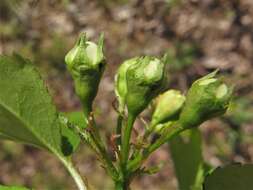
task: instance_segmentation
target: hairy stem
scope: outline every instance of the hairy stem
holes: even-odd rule
[[[127,121],[127,125],[125,126],[124,131],[122,142],[122,162],[123,174],[125,171],[123,170],[125,170],[128,158],[129,154],[130,144],[131,133],[135,119],[137,117],[135,117],[131,114],[129,114]]]
[[[116,141],[118,146],[121,145],[121,134],[123,121],[123,117],[120,112],[118,115],[117,121],[116,134],[118,137],[117,136],[117,141]]]
[[[115,184],[115,190],[129,190],[129,185],[127,183],[120,181],[116,181]]]
[[[83,103],[82,105],[84,106],[82,106],[84,115],[85,123],[85,129],[87,127],[89,123],[89,119],[91,111],[92,110],[91,105],[87,105]]]
[[[143,136],[143,141],[146,142],[148,138],[154,130],[154,129],[156,125],[154,125],[151,123],[147,128],[145,131],[145,132]]]
[[[172,139],[172,138],[180,133],[185,130],[185,129],[179,126],[176,126],[174,127],[164,135],[163,135],[158,139],[157,140],[154,144],[150,144],[152,145],[146,149],[147,153],[146,153],[148,157],[152,152],[154,152],[156,150],[162,145]]]
[[[108,172],[115,181],[118,177],[118,173],[109,156],[105,148],[101,142],[98,142],[94,136],[93,134],[92,136],[101,156],[103,159],[105,163],[104,163],[106,168]]]
[[[74,180],[78,188],[78,190],[88,190],[88,186],[87,183],[86,185],[84,181],[78,172],[73,165],[71,161],[67,160],[64,159],[59,156],[60,159],[66,168],[67,169]]]
[[[96,124],[93,117],[91,115],[91,120],[90,122],[89,116],[89,112],[85,112],[88,110],[84,110],[85,119],[88,123],[87,122],[88,127],[90,127],[89,130],[90,135],[91,139],[95,146],[98,151],[100,157],[103,162],[104,165],[107,171],[115,181],[118,177],[118,173],[111,160],[103,143]],[[89,126],[90,124],[91,126]]]
[[[142,164],[149,156],[152,153],[156,150],[162,145],[167,142],[180,133],[185,130],[185,129],[177,125],[173,127],[172,127],[166,132],[158,139],[152,144],[148,147],[143,150],[143,151],[138,153],[133,160],[130,161],[127,167],[127,170],[130,171],[134,171],[138,169]]]

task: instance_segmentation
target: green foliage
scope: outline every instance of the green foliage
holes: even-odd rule
[[[28,189],[24,187],[12,186],[7,187],[9,186],[4,186],[0,185],[0,190],[28,190]]]
[[[46,140],[40,139],[40,135],[42,129],[45,124],[36,123],[39,116],[43,118],[43,112],[45,108],[41,107],[41,103],[45,103],[49,104],[44,117],[46,116],[45,122],[49,122],[50,126],[54,125],[54,122],[56,117],[55,109],[51,107],[51,100],[46,91],[42,91],[44,87],[40,80],[38,73],[32,68],[30,64],[25,60],[18,56],[9,57],[1,56],[0,63],[1,81],[0,85],[1,89],[6,89],[0,94],[1,104],[1,133],[9,137],[23,142],[27,142],[38,146],[46,148],[55,146],[57,151],[60,151],[59,142],[56,146],[53,139]],[[58,131],[55,136],[57,141],[60,142],[60,132]],[[42,97],[46,94],[45,98],[38,100],[37,96],[38,97]],[[52,115],[53,119],[47,119],[48,115]],[[52,131],[50,127],[48,132]],[[47,145],[47,143],[51,144],[53,145]],[[38,111],[34,110],[38,108]],[[48,134],[44,135],[48,137]],[[37,132],[39,135],[36,135]]]
[[[239,164],[232,164],[234,165],[229,165],[224,167],[215,169],[211,174],[206,177],[203,187],[204,190],[251,190],[253,186],[253,179],[252,181],[253,173],[253,165],[251,164],[247,164],[243,165]]]
[[[69,123],[79,127],[79,128],[83,128],[82,129],[86,127],[84,119],[84,113],[80,111],[77,111],[73,112],[66,112],[62,114],[68,119]]]
[[[59,116],[54,105],[52,104],[52,100],[40,76],[31,63],[18,55],[13,55],[12,57],[0,56],[0,89],[4,89],[0,94],[0,136],[11,140],[29,144],[46,149],[55,154],[69,170],[71,174],[77,178],[78,175],[74,169],[68,157],[72,154],[75,147],[71,146],[77,144],[75,134],[71,131],[60,121]],[[81,186],[83,186],[80,181]]]
[[[62,140],[61,144],[62,150],[65,156],[66,155],[71,155],[78,147],[80,143],[80,138],[76,133],[74,128],[76,127],[80,127],[76,122],[75,120],[71,120],[67,117],[65,117],[62,115],[60,115],[59,118],[61,125],[61,140]],[[74,123],[71,122],[74,121]]]
[[[19,56],[16,55],[11,57],[1,56],[0,59],[0,88],[5,90],[0,93],[0,131],[2,135],[13,140],[34,145],[40,147],[45,148],[58,155],[63,155],[62,152],[61,125],[58,118],[58,114],[45,86],[38,73],[34,68],[31,63]]]

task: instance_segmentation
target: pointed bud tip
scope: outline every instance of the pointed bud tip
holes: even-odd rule
[[[77,45],[80,46],[84,46],[85,48],[87,40],[86,33],[82,32],[79,36],[78,40],[77,41]]]

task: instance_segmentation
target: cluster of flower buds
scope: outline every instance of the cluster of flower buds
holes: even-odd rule
[[[156,107],[152,117],[151,128],[171,121],[178,120],[181,126],[185,128],[191,128],[199,125],[206,120],[216,116],[222,115],[227,110],[232,94],[232,89],[225,84],[219,79],[215,78],[217,71],[201,78],[194,82],[188,92],[186,97],[182,95],[179,91],[173,90],[169,90],[156,98]],[[166,65],[167,59],[165,55],[162,59],[150,56],[136,57],[123,62],[118,71],[115,77],[115,92],[119,102],[119,108],[120,112],[127,108],[129,114],[135,117],[143,111],[152,100],[155,97],[162,91],[164,86]],[[80,98],[84,107],[88,113],[91,111],[92,103],[96,95],[101,77],[103,73],[106,62],[103,52],[103,37],[101,34],[98,44],[88,41],[83,33],[79,38],[73,49],[66,55],[65,60],[68,68],[74,80],[76,93]]]
[[[172,122],[178,120],[181,127],[186,128],[190,128],[198,126],[205,121],[214,117],[219,116],[225,113],[228,108],[232,93],[232,88],[228,86],[219,79],[215,78],[217,71],[216,71],[201,78],[194,82],[188,92],[187,96],[185,97],[178,91],[173,90],[169,90],[158,97],[155,110],[152,117],[150,128],[149,130],[154,131],[159,131],[165,126],[171,126]]]
[[[115,77],[115,91],[119,104],[119,112],[116,132],[117,140],[117,145],[113,142],[113,147],[116,151],[119,159],[119,168],[114,167],[98,132],[96,127],[88,131],[91,135],[87,141],[96,151],[103,162],[103,164],[116,182],[116,186],[120,189],[126,189],[131,177],[139,173],[143,161],[155,150],[170,139],[184,130],[199,126],[200,124],[209,119],[224,114],[228,108],[232,94],[232,88],[228,86],[219,79],[215,78],[217,71],[211,73],[197,80],[193,83],[186,96],[182,95],[180,91],[174,90],[163,91],[165,87],[166,77],[166,65],[170,58],[166,55],[161,59],[151,56],[136,57],[125,61],[120,67]],[[79,38],[73,49],[71,49],[65,58],[66,65],[74,80],[75,90],[81,101],[83,106],[83,110],[87,121],[85,125],[89,123],[87,118],[92,110],[92,104],[97,93],[99,84],[106,64],[105,58],[103,52],[103,35],[101,35],[98,44],[88,41],[84,33]],[[131,134],[136,118],[150,103],[154,99],[155,101],[155,107],[150,124],[142,138],[136,138],[144,142],[132,145],[131,140]],[[156,140],[148,144],[146,141],[153,132],[160,134]]]
[[[78,40],[73,49],[69,51],[65,58],[65,60],[67,67],[71,74],[74,80],[76,94],[78,95],[83,105],[84,109],[88,113],[91,111],[92,103],[97,93],[100,80],[103,73],[106,62],[105,63],[105,58],[103,52],[103,35],[101,35],[98,44],[88,41],[85,34],[81,34]]]
[[[160,93],[163,88],[165,77],[165,72],[166,58],[160,59],[154,57],[148,56],[143,57],[139,57],[131,59],[126,61],[121,65],[115,78],[116,83],[116,87],[115,91],[118,98],[121,110],[126,105],[128,112],[134,116],[136,116],[145,109],[152,99]]]

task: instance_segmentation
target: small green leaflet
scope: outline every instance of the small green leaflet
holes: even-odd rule
[[[0,56],[0,137],[33,145],[44,148],[54,153],[59,157],[69,156],[74,150],[74,146],[70,152],[69,148],[67,152],[63,149],[68,142],[70,149],[74,142],[71,141],[72,138],[68,139],[66,134],[71,133],[70,136],[80,138],[63,125],[59,120],[58,114],[46,87],[39,74],[31,63],[18,55],[10,56]],[[63,130],[65,135],[61,135]]]
[[[30,190],[24,187],[10,186],[4,186],[0,185],[0,190]]]
[[[212,173],[205,178],[205,181],[203,186],[203,190],[252,190],[253,188],[253,164],[247,164],[243,165],[239,164],[232,164],[234,165],[229,165],[224,167],[215,169]]]
[[[66,116],[62,113],[59,114],[59,119],[62,125],[61,129],[62,141],[62,150],[65,156],[70,154],[77,149],[79,145],[81,140],[79,135],[77,135],[77,133],[75,129],[75,127],[79,127],[79,125],[74,124],[68,117],[68,115]],[[71,111],[70,113],[72,113]]]
[[[67,121],[76,126],[77,126],[82,129],[86,127],[87,125],[85,123],[84,117],[84,113],[80,111],[76,111],[72,112],[69,112],[61,113],[69,120]]]

